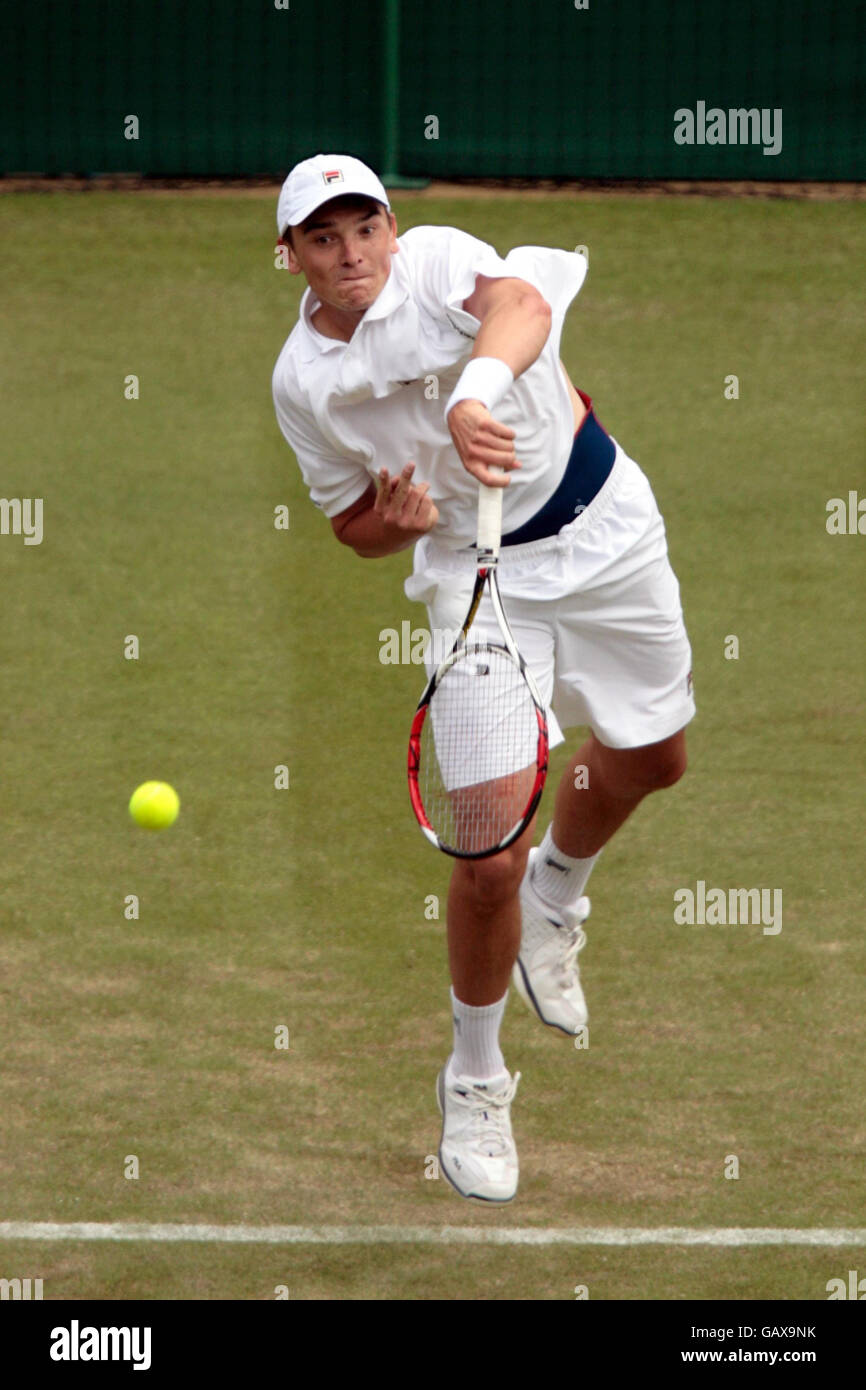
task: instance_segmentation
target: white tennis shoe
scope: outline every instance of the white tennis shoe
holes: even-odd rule
[[[526,873],[520,888],[522,923],[521,946],[513,971],[513,982],[522,999],[544,1023],[573,1036],[588,1023],[588,1012],[581,984],[577,956],[587,942],[581,925],[590,915],[590,899],[582,896],[572,908],[552,909],[542,902],[532,884],[532,866],[539,849],[535,848],[530,851]]]
[[[507,1202],[515,1196],[518,1183],[518,1159],[511,1128],[510,1107],[520,1079],[520,1072],[493,1086],[486,1081],[459,1076],[449,1083],[446,1079],[447,1065],[440,1072],[437,1083],[437,1101],[444,1120],[438,1156],[442,1171],[460,1195],[490,1202]]]

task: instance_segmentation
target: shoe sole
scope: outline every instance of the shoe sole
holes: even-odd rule
[[[571,1030],[558,1023],[547,1020],[543,1015],[533,992],[526,972],[518,955],[514,968],[519,972],[519,981],[515,978],[515,984],[518,993],[527,1005],[545,1025],[558,1031],[571,1038],[575,1037],[580,1028],[588,1025],[588,1016],[586,1023],[580,1025],[575,1029]],[[521,990],[521,983],[526,993]]]
[[[513,1200],[517,1190],[508,1197],[500,1198],[489,1197],[479,1194],[463,1191],[449,1173],[445,1164],[442,1147],[444,1140],[444,1122],[445,1118],[444,1099],[444,1082],[445,1068],[443,1068],[437,1078],[436,1092],[437,1104],[443,1119],[442,1131],[438,1152],[439,1166],[441,1171],[452,1188],[463,1198],[469,1200],[474,1200],[494,1205],[503,1205]]]

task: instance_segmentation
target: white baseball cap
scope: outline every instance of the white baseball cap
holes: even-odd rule
[[[283,235],[287,227],[300,224],[325,202],[346,194],[364,195],[383,203],[390,211],[390,204],[384,187],[378,177],[361,161],[349,155],[331,154],[318,154],[297,164],[288,175],[283,185],[278,199],[277,220],[279,235]]]

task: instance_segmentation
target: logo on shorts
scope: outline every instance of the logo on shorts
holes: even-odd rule
[[[574,515],[576,516],[581,514],[586,509],[586,505],[579,499],[574,508]]]
[[[331,169],[333,170],[323,171],[322,176],[325,184],[329,185],[343,180],[343,174],[341,169]]]
[[[687,676],[686,682],[687,694],[691,695],[693,692],[693,673],[691,669]]]

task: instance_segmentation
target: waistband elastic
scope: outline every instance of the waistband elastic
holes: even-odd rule
[[[576,433],[563,477],[551,497],[525,524],[500,538],[502,547],[526,544],[555,535],[589,506],[610,475],[616,455],[616,446],[596,417],[590,396],[578,391],[587,411]]]

